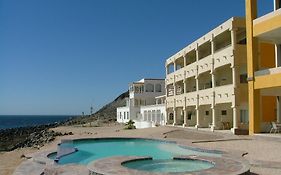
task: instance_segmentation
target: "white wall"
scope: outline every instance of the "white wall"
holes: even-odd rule
[[[117,122],[121,123],[125,123],[128,122],[130,117],[129,118],[130,114],[129,107],[121,107],[117,108]]]
[[[165,122],[166,116],[166,111],[165,104],[158,104],[160,105],[143,106],[141,106],[140,111],[142,119],[140,120],[144,121],[151,122],[153,126],[154,125],[165,125],[166,121]]]

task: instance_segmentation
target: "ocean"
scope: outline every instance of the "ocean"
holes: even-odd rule
[[[21,127],[33,126],[45,124],[51,124],[57,122],[65,121],[71,118],[73,118],[76,116],[66,115],[0,115],[0,129],[16,128]]]

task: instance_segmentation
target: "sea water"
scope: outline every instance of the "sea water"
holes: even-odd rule
[[[0,115],[0,129],[16,128],[21,127],[33,126],[47,124],[51,124],[57,122],[65,121],[69,119],[74,117],[75,116],[67,115]]]

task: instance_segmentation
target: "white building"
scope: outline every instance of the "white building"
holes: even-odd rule
[[[126,99],[126,106],[117,108],[117,122],[121,123],[125,123],[131,120],[135,121],[136,128],[140,128],[151,127],[157,125],[164,125],[165,123],[166,110],[165,109],[165,79],[143,79],[133,83],[129,85],[129,98]]]

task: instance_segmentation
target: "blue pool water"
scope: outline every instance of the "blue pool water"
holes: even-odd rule
[[[215,166],[211,163],[205,161],[195,160],[138,160],[140,161],[135,161],[129,162],[122,164],[123,166],[134,169],[146,171],[161,173],[168,173],[166,172],[172,173],[191,172],[207,169],[214,167]]]
[[[221,156],[221,154],[216,152],[205,152],[198,150],[191,149],[184,147],[182,147],[174,143],[161,141],[145,139],[138,139],[119,138],[115,139],[99,139],[77,140],[73,141],[73,146],[78,149],[78,151],[69,155],[61,157],[58,164],[76,163],[86,165],[91,161],[103,158],[115,156],[148,156],[153,157],[154,160],[172,159],[173,157],[181,155],[193,155],[216,156]],[[54,159],[55,155],[54,155],[49,156]]]

